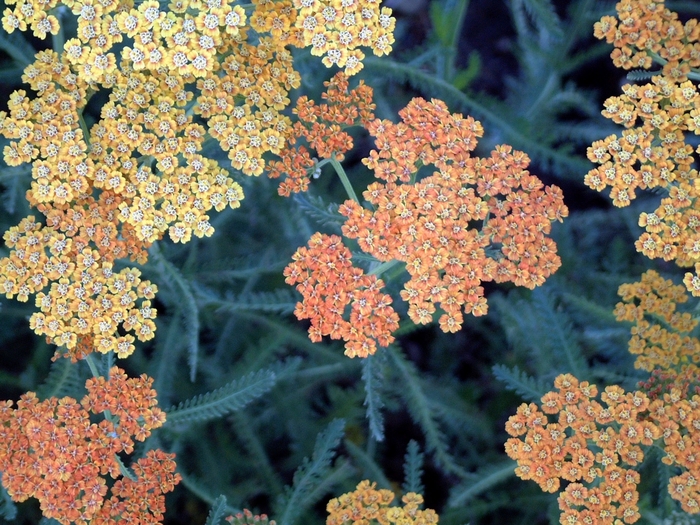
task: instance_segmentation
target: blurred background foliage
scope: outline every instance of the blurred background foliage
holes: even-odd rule
[[[283,282],[282,270],[294,251],[316,231],[337,233],[343,189],[330,171],[322,173],[308,194],[288,200],[277,195],[277,181],[236,177],[247,195],[241,209],[224,211],[214,218],[215,236],[181,245],[159,241],[142,273],[159,286],[157,337],[119,365],[134,375],[145,372],[154,377],[160,405],[164,409],[194,398],[198,410],[179,410],[177,421],[154,434],[144,445],[176,452],[183,481],[169,497],[165,523],[204,523],[212,506],[223,516],[244,508],[267,513],[281,525],[324,523],[327,499],[352,489],[360,479],[371,479],[384,489],[423,488],[427,507],[438,510],[442,524],[558,523],[556,495],[543,494],[535,483],[518,481],[504,452],[504,422],[522,400],[532,400],[549,390],[556,374],[570,371],[582,380],[633,387],[641,378],[627,350],[628,327],[616,322],[612,314],[618,285],[635,280],[650,266],[673,278],[676,267],[650,261],[634,251],[639,211],[660,197],[646,194],[631,208],[616,209],[581,182],[590,165],[584,151],[591,142],[616,131],[599,113],[604,99],[617,93],[625,75],[609,62],[610,47],[592,38],[592,23],[615,8],[610,1],[491,0],[394,0],[387,3],[397,15],[396,47],[390,57],[368,58],[359,77],[374,88],[378,117],[392,119],[414,95],[444,99],[451,109],[481,119],[486,133],[475,153],[485,155],[497,144],[508,143],[532,157],[531,171],[547,183],[561,186],[572,215],[552,228],[564,265],[543,287],[532,292],[507,286],[488,286],[489,315],[468,319],[458,334],[444,334],[434,327],[415,328],[404,315],[397,344],[365,360],[346,358],[339,343],[311,344],[304,325],[292,316],[298,294]],[[29,330],[27,321],[34,305],[4,300],[0,307],[0,396],[10,400],[31,389],[43,396],[79,395],[89,371],[84,363],[50,362],[53,349]],[[16,34],[0,36],[0,101],[21,86],[21,70],[45,44]],[[643,523],[681,523],[664,487],[663,466],[652,453],[641,468],[654,472],[640,489]],[[4,231],[29,213],[24,194],[30,182],[30,166],[0,169],[0,230]],[[315,58],[300,52],[295,61],[304,81],[297,94],[318,98],[329,72]],[[344,164],[355,187],[361,190],[371,178],[360,162],[372,145],[365,133],[356,133],[356,146]],[[41,518],[36,503],[13,504],[2,493],[0,510],[7,521],[35,523]],[[685,18],[700,15],[698,2],[667,2]],[[228,161],[213,147],[205,154]],[[389,290],[396,293],[401,283],[391,283]]]

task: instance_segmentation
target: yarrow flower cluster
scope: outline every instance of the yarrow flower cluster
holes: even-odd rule
[[[298,144],[302,139],[323,159],[344,160],[344,154],[353,148],[353,139],[345,130],[349,127],[357,125],[367,126],[375,117],[373,111],[375,107],[372,101],[373,90],[362,81],[354,88],[350,90],[347,75],[339,73],[323,84],[327,89],[322,96],[325,102],[318,104],[305,96],[299,97],[293,110],[297,120],[286,136],[288,145],[279,155],[279,160],[270,162],[269,178],[285,177],[279,187],[279,194],[285,196],[306,191],[310,181],[319,164],[311,155],[309,149],[303,144]]]
[[[0,132],[11,142],[3,149],[6,162],[12,166],[32,162],[32,184],[26,198],[46,217],[46,241],[55,237],[68,246],[54,256],[74,259],[88,249],[89,270],[75,266],[57,276],[43,261],[21,264],[6,258],[2,263],[2,293],[23,300],[47,287],[34,328],[75,358],[86,355],[92,346],[106,352],[119,346],[122,358],[133,350],[134,335],[118,335],[119,324],[128,332],[135,328],[139,340],[149,340],[155,327],[150,319],[134,319],[133,301],[151,299],[137,286],[117,291],[123,304],[114,305],[111,297],[84,293],[80,312],[63,313],[63,302],[74,300],[66,290],[93,285],[95,269],[126,257],[144,264],[148,248],[167,233],[175,243],[213,234],[209,212],[239,207],[244,191],[218,163],[201,155],[205,140],[213,137],[228,154],[233,168],[251,176],[265,171],[265,156],[282,154],[292,123],[282,112],[289,104],[288,92],[300,85],[300,75],[294,70],[289,46],[310,46],[346,66],[350,75],[361,67],[359,46],[368,46],[381,55],[390,49],[394,19],[376,1],[321,5],[322,21],[312,30],[309,9],[321,6],[256,0],[246,9],[227,0],[172,1],[167,9],[152,0],[133,6],[110,1],[72,0],[44,2],[16,0],[4,11],[3,26],[9,32],[31,28],[39,38],[59,32],[54,10],[65,5],[77,18],[77,34],[66,41],[60,54],[50,50],[39,52],[34,63],[27,67],[23,77],[36,96],[19,89],[9,97],[9,115],[0,112]],[[91,95],[104,88],[111,91],[96,123],[89,127],[83,113]],[[12,257],[22,259],[27,252],[21,245]],[[144,300],[143,312],[155,313]],[[29,217],[22,229],[36,220]],[[32,255],[51,248],[47,244]],[[327,41],[319,48],[319,38]]]
[[[638,506],[640,474],[633,469],[645,458],[643,448],[653,445],[662,447],[666,454],[662,461],[668,465],[681,468],[682,473],[670,478],[668,489],[670,496],[679,501],[686,512],[700,513],[700,490],[697,483],[700,472],[695,444],[700,436],[700,395],[685,399],[678,388],[652,401],[643,391],[627,392],[616,386],[606,387],[599,400],[597,387],[565,373],[554,380],[556,390],[543,395],[540,408],[534,403],[522,404],[506,424],[506,430],[512,437],[506,443],[506,453],[519,464],[515,473],[523,479],[533,479],[545,492],[558,492],[562,482],[568,482],[559,496],[562,525],[581,523],[612,524],[636,522],[640,518]]]
[[[646,84],[622,86],[623,96],[608,98],[603,115],[626,128],[620,135],[613,135],[594,143],[588,150],[588,158],[599,165],[585,176],[585,184],[599,191],[609,187],[613,205],[625,207],[636,197],[636,189],[661,188],[665,194],[655,212],[641,214],[639,223],[645,230],[634,246],[647,257],[675,261],[680,267],[695,267],[695,273],[687,273],[684,282],[693,296],[700,296],[700,252],[697,171],[693,166],[695,150],[686,137],[688,133],[700,134],[700,114],[697,107],[700,98],[696,84],[687,79],[690,69],[700,67],[700,26],[695,18],[682,25],[677,15],[664,7],[664,3],[659,1],[636,2],[625,0],[617,4],[618,17],[605,16],[595,26],[595,35],[615,45],[612,57],[616,66],[628,69],[634,67],[649,69],[654,61],[663,65],[663,69]]]
[[[135,337],[142,341],[150,340],[154,336],[155,326],[153,321],[156,313],[150,302],[158,288],[147,280],[141,280],[139,270],[130,267],[115,272],[111,259],[103,260],[100,253],[75,237],[71,237],[39,224],[30,216],[4,234],[5,245],[11,249],[9,256],[0,260],[0,289],[8,297],[16,296],[21,301],[27,301],[30,295],[36,295],[35,302],[40,311],[30,316],[30,327],[39,335],[45,335],[48,342],[59,346],[56,356],[64,355],[74,360],[81,359],[95,351],[103,353],[113,351],[121,358],[133,353]],[[120,329],[127,334],[120,335]]]
[[[0,403],[0,470],[3,484],[12,499],[19,502],[32,498],[38,498],[44,517],[55,519],[63,524],[113,523],[123,520],[139,523],[157,523],[162,520],[164,509],[164,494],[173,490],[180,478],[174,471],[173,455],[154,449],[132,466],[133,473],[125,469],[117,454],[133,452],[134,440],[143,441],[165,421],[165,413],[158,408],[151,379],[144,375],[138,378],[128,378],[121,369],[115,367],[110,370],[108,378],[100,377],[86,381],[87,394],[79,401],[69,397],[39,400],[33,392],[24,393],[14,409],[11,401]],[[91,422],[91,414],[106,416],[100,423]],[[116,481],[109,487],[106,475]]]
[[[381,261],[397,260],[404,262],[410,278],[400,296],[409,303],[409,315],[415,323],[430,323],[438,305],[444,312],[439,319],[443,331],[454,332],[460,328],[463,320],[462,312],[483,315],[487,310],[482,281],[511,282],[531,288],[541,285],[560,265],[554,242],[547,237],[553,220],[561,220],[569,214],[560,190],[554,186],[546,187],[526,169],[529,163],[528,156],[507,146],[499,146],[485,159],[469,156],[483,132],[480,123],[469,117],[450,113],[443,101],[415,98],[400,112],[401,120],[398,125],[386,120],[376,120],[367,127],[378,146],[364,162],[383,182],[372,183],[363,194],[372,207],[372,211],[349,199],[338,210],[348,218],[342,228],[344,236],[357,241],[361,249]],[[437,170],[416,182],[418,169],[432,164]]]
[[[345,354],[350,357],[366,357],[376,352],[376,344],[386,347],[395,340],[391,334],[398,328],[398,316],[391,306],[392,300],[390,296],[381,292],[384,283],[374,275],[366,275],[362,269],[352,265],[351,252],[343,245],[340,236],[329,236],[316,233],[309,239],[308,248],[300,247],[292,257],[293,261],[285,269],[286,283],[296,286],[304,300],[296,305],[295,314],[299,319],[310,319],[309,337],[314,342],[320,342],[323,336],[345,340]]]
[[[700,379],[700,369],[697,364],[700,359],[700,340],[690,335],[699,322],[690,313],[678,311],[678,306],[688,301],[686,288],[662,277],[656,271],[650,270],[642,275],[641,281],[621,285],[618,292],[623,302],[617,304],[615,310],[616,320],[634,323],[631,331],[632,335],[629,344],[629,352],[637,356],[635,367],[651,372],[658,371],[644,390],[652,396],[657,396],[665,386],[687,389],[688,385]]]
[[[483,132],[481,124],[470,117],[450,113],[443,101],[414,98],[399,114],[402,120],[398,124],[373,118],[372,92],[362,84],[349,92],[346,77],[338,75],[327,84],[326,103],[317,105],[302,97],[295,110],[299,119],[294,126],[296,137],[301,137],[325,159],[315,162],[304,145],[289,149],[288,154],[275,164],[271,176],[288,175],[279,190],[284,195],[307,190],[311,173],[327,162],[332,164],[348,189],[350,183],[337,161],[352,147],[352,138],[343,130],[348,126],[361,123],[375,139],[376,147],[363,162],[381,182],[372,183],[363,194],[371,209],[362,206],[350,186],[348,193],[351,197],[338,208],[346,220],[342,226],[343,237],[356,241],[362,251],[383,263],[402,262],[410,276],[400,295],[409,305],[408,316],[417,324],[431,323],[438,307],[442,309],[439,326],[448,333],[460,330],[464,314],[483,315],[487,310],[482,281],[510,282],[531,288],[541,285],[561,264],[555,244],[548,236],[552,222],[568,216],[561,192],[556,186],[545,186],[527,170],[530,158],[506,145],[497,146],[488,159],[470,156]],[[288,282],[292,284],[308,279],[329,280],[328,268],[318,264],[300,266],[295,262],[287,268]],[[311,313],[307,308],[297,309],[298,318],[318,319],[326,315],[335,321],[343,311],[318,310]],[[346,340],[329,319],[324,328],[312,321],[313,341],[333,333]],[[366,355],[373,352],[373,342],[366,340],[368,347],[360,352],[349,350],[349,355]],[[419,179],[419,169],[434,165],[436,170]],[[302,290],[307,304],[310,288],[304,285]],[[295,259],[307,256],[305,252],[295,254]],[[338,262],[333,259],[333,273]]]
[[[390,506],[396,497],[394,493],[387,489],[376,489],[376,483],[364,480],[357,485],[356,490],[342,495],[329,501],[326,507],[328,514],[326,525],[366,525],[370,523],[377,523],[381,525],[434,525],[438,523],[439,518],[433,509],[419,509],[423,502],[423,495],[410,492],[401,497],[404,506]]]
[[[353,75],[362,69],[365,55],[358,47],[370,47],[375,55],[380,56],[390,53],[394,40],[393,33],[396,20],[391,16],[392,10],[386,7],[379,9],[379,0],[371,0],[367,2],[356,0],[294,0],[294,6],[300,10],[295,24],[301,31],[301,37],[304,47],[309,47],[312,55],[323,56],[323,63],[329,67],[336,65],[344,69],[346,74]]]

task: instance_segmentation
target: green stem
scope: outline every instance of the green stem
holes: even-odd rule
[[[332,159],[323,159],[315,163],[314,170],[319,169],[326,165],[326,164],[330,163]]]
[[[52,35],[53,50],[60,55],[62,54],[64,48],[65,40],[65,36],[63,28],[63,19],[62,21],[63,7],[59,7],[52,12],[58,21],[59,27],[58,31],[56,35]]]
[[[85,142],[89,149],[90,145],[90,134],[86,123],[83,116],[83,112],[81,109],[79,112],[78,110],[79,124],[81,129],[83,133],[83,137]]]
[[[334,156],[329,159],[327,159],[333,167],[338,175],[344,187],[349,198],[353,200],[359,204],[360,202],[342,166],[338,160]]]
[[[85,359],[90,369],[93,376],[93,377],[97,378],[101,377],[101,375],[98,370],[94,358],[94,354],[89,354]]]
[[[374,275],[379,276],[385,272],[392,268],[401,262],[401,261],[394,259],[389,261],[381,263],[368,272],[369,275]]]
[[[687,75],[688,79],[697,80],[695,81],[700,81],[700,70],[691,67],[691,71]],[[669,62],[663,58],[658,54],[653,52],[649,52],[653,60],[654,61],[663,66]],[[663,74],[660,71],[659,74]]]

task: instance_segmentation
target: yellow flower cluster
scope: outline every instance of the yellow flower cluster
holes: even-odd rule
[[[687,273],[684,282],[693,295],[700,296],[700,215],[696,201],[700,195],[697,170],[692,167],[696,150],[686,136],[690,133],[700,134],[700,112],[697,108],[700,97],[696,84],[688,80],[691,69],[700,67],[700,26],[695,18],[682,25],[676,14],[665,8],[663,2],[623,0],[617,4],[618,18],[607,16],[595,25],[595,35],[615,45],[612,57],[615,64],[626,69],[634,67],[651,68],[652,60],[664,65],[661,74],[652,77],[651,82],[640,85],[628,84],[622,87],[623,95],[606,99],[603,115],[626,128],[620,135],[611,135],[603,140],[594,142],[588,150],[588,159],[600,165],[586,175],[585,184],[599,191],[609,187],[613,205],[625,207],[635,198],[637,189],[660,188],[665,193],[656,211],[640,215],[639,224],[646,230],[637,241],[636,248],[648,257],[674,261],[681,267],[695,266],[695,273]]]
[[[422,494],[408,493],[402,497],[403,506],[389,506],[395,498],[394,493],[387,489],[375,489],[376,483],[371,483],[366,479],[357,485],[356,490],[342,495],[329,501],[326,508],[329,514],[326,521],[326,525],[368,525],[373,522],[383,525],[437,525],[439,518],[433,509],[419,509],[423,502]]]
[[[149,306],[155,287],[138,279],[138,272],[128,270],[112,275],[112,261],[126,257],[145,263],[148,248],[167,233],[175,243],[213,234],[209,212],[239,207],[243,190],[218,163],[203,156],[204,141],[213,137],[228,154],[233,167],[250,176],[264,172],[266,154],[279,155],[293,132],[288,118],[282,113],[289,103],[288,93],[301,84],[288,47],[314,45],[306,42],[309,6],[285,1],[256,0],[246,8],[228,0],[173,0],[166,8],[155,0],[138,3],[105,0],[14,0],[4,12],[3,25],[10,32],[31,27],[39,37],[58,33],[55,9],[68,8],[77,17],[77,32],[58,52],[49,50],[38,53],[35,62],[26,68],[23,78],[36,96],[21,90],[10,95],[9,114],[0,113],[0,133],[11,141],[3,153],[9,166],[32,162],[32,183],[26,198],[47,218],[45,227],[32,217],[7,234],[14,239],[10,256],[0,261],[0,293],[26,301],[34,293],[41,312],[32,317],[32,327],[76,359],[96,349],[104,352],[115,350],[124,358],[133,351],[134,336],[144,341],[153,337],[155,310]],[[324,52],[353,72],[361,67],[358,46],[370,46],[380,55],[390,49],[394,19],[373,0],[323,4],[321,21],[313,33],[327,40]],[[103,88],[111,91],[96,123],[89,127],[83,113],[91,95]]]
[[[563,481],[568,483],[559,495],[560,523],[566,525],[585,523],[608,525],[636,522],[640,517],[638,505],[640,474],[633,469],[644,459],[643,447],[658,446],[665,451],[664,463],[681,469],[682,473],[670,478],[668,488],[670,496],[679,501],[686,512],[700,513],[700,464],[697,460],[697,443],[700,438],[700,396],[684,397],[679,389],[673,388],[661,398],[652,400],[642,391],[626,392],[618,386],[606,387],[598,402],[598,387],[567,374],[556,377],[554,384],[556,389],[541,397],[541,408],[534,403],[522,404],[506,424],[506,431],[512,436],[505,444],[507,454],[518,463],[516,474],[523,479],[533,479],[545,492],[558,492]]]
[[[394,42],[393,32],[395,24],[391,9],[378,7],[380,0],[372,0],[363,3],[358,0],[294,0],[294,6],[300,10],[295,26],[302,31],[303,46],[310,47],[312,55],[324,56],[323,63],[329,67],[336,65],[343,68],[347,75],[352,75],[362,69],[362,59],[366,56],[358,47],[370,47],[376,56],[381,56],[389,53]]]
[[[677,305],[687,302],[688,298],[685,287],[663,278],[655,271],[649,270],[643,274],[640,282],[621,285],[618,292],[623,302],[617,304],[615,310],[616,320],[633,322],[632,336],[629,342],[629,352],[637,356],[635,367],[650,371],[658,370],[664,372],[665,382],[677,385],[682,377],[684,385],[695,379],[700,379],[700,369],[696,364],[700,358],[700,341],[690,335],[699,322],[690,313],[677,311]]]
[[[83,358],[94,350],[104,353],[114,351],[121,358],[133,353],[135,337],[144,342],[154,337],[156,312],[150,302],[158,288],[148,281],[140,280],[140,270],[130,268],[114,271],[112,260],[104,260],[98,251],[85,246],[81,248],[76,240],[54,229],[38,225],[32,216],[4,233],[5,244],[11,249],[9,257],[0,260],[0,291],[8,297],[16,296],[20,301],[27,301],[30,295],[36,295],[36,306],[41,310],[30,317],[30,327],[39,335],[46,335],[47,341],[65,349],[62,354],[74,360]]]

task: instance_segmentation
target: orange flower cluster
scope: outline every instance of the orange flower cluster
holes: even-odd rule
[[[594,33],[596,37],[614,45],[615,49],[611,54],[615,66],[626,69],[638,68],[649,69],[655,60],[663,64],[663,75],[674,81],[681,82],[686,80],[691,68],[700,67],[700,27],[695,19],[688,20],[684,25],[679,19],[678,15],[665,7],[663,0],[621,0],[616,5],[618,17],[605,16],[594,25]]]
[[[110,369],[109,378],[89,379],[86,384],[87,393],[80,402],[70,397],[52,398],[42,401],[32,392],[23,395],[14,409],[11,400],[0,404],[0,470],[3,484],[14,501],[21,502],[31,497],[38,498],[44,517],[55,519],[63,524],[111,524],[124,519],[134,523],[159,523],[164,511],[164,493],[172,491],[180,478],[174,471],[173,455],[154,449],[133,465],[134,474],[122,479],[123,467],[117,453],[132,453],[135,440],[142,441],[165,422],[165,414],[157,405],[151,379],[144,375],[138,378],[128,378],[120,368]],[[90,422],[91,414],[107,415],[100,423]],[[106,475],[117,481],[109,488]]]
[[[700,475],[696,444],[700,436],[700,395],[687,399],[675,388],[661,398],[652,400],[643,392],[626,392],[618,386],[608,386],[597,401],[598,388],[586,382],[580,382],[569,373],[555,378],[555,390],[544,395],[541,400],[541,409],[534,403],[522,404],[506,424],[506,430],[512,437],[505,444],[507,454],[518,463],[516,474],[523,479],[533,479],[545,492],[558,492],[562,481],[569,482],[559,496],[562,525],[585,523],[605,524],[634,523],[639,519],[637,486],[641,478],[633,468],[641,463],[644,457],[642,446],[661,446],[666,453],[663,463],[681,468],[684,472],[671,478],[668,487],[670,496],[679,501],[686,512],[700,513],[700,492],[696,481]],[[556,422],[549,422],[550,414]]]
[[[690,335],[699,322],[691,314],[677,311],[677,305],[687,302],[688,296],[684,285],[676,285],[670,280],[666,280],[653,270],[649,270],[642,275],[641,281],[620,286],[618,292],[623,302],[617,304],[615,311],[616,320],[634,322],[629,346],[630,353],[638,356],[634,366],[648,371],[658,370],[664,373],[664,377],[657,376],[654,382],[658,384],[653,391],[649,391],[649,395],[658,395],[658,388],[665,384],[678,386],[678,380],[682,377],[684,383],[700,378],[700,369],[696,364],[700,359],[700,341]]]
[[[402,498],[403,506],[389,506],[395,498],[395,494],[387,489],[375,489],[376,483],[363,480],[357,485],[356,490],[342,495],[329,501],[326,508],[329,515],[326,520],[327,525],[366,525],[374,520],[381,525],[434,525],[438,523],[439,518],[433,509],[419,509],[423,502],[423,496],[415,493],[407,493]]]
[[[298,119],[290,130],[286,137],[289,145],[279,154],[280,160],[271,162],[268,177],[275,178],[286,175],[279,187],[279,194],[285,196],[306,191],[317,164],[304,144],[290,147],[303,138],[308,144],[321,158],[343,160],[345,153],[353,148],[353,139],[344,129],[359,124],[366,126],[374,119],[373,90],[361,81],[358,86],[350,91],[347,76],[341,72],[325,83],[326,91],[322,96],[326,102],[317,104],[304,95],[297,100],[294,111]]]
[[[398,328],[398,317],[391,305],[392,299],[381,291],[384,285],[382,280],[373,275],[366,275],[363,270],[352,265],[352,254],[343,244],[340,237],[315,233],[309,241],[308,248],[300,247],[293,256],[293,261],[283,270],[287,283],[296,287],[303,297],[302,302],[298,303],[294,313],[298,319],[310,319],[309,338],[316,343],[324,336],[345,340],[345,355],[352,357],[365,357],[375,353],[377,342],[381,346],[387,346],[395,340],[391,333]]]
[[[675,261],[681,267],[695,267],[695,273],[687,273],[684,283],[694,296],[700,296],[700,215],[697,210],[698,187],[695,183],[699,173],[693,167],[695,149],[685,138],[688,133],[700,134],[700,113],[697,108],[700,97],[696,85],[687,78],[690,69],[700,66],[700,26],[695,18],[682,25],[677,15],[664,7],[663,2],[625,0],[617,4],[618,18],[607,16],[595,25],[595,35],[616,45],[612,55],[615,64],[626,69],[633,67],[651,68],[652,59],[663,65],[663,71],[646,84],[622,86],[623,95],[606,100],[603,115],[626,128],[620,135],[613,135],[594,143],[588,150],[588,159],[599,165],[585,176],[585,184],[599,191],[609,187],[613,205],[625,207],[636,197],[636,189],[661,188],[665,194],[656,211],[640,215],[639,225],[646,229],[635,244],[638,251],[649,257]]]
[[[392,10],[388,8],[379,8],[379,0],[370,0],[366,2],[355,0],[294,0],[294,5],[299,11],[295,26],[302,31],[301,38],[305,47],[310,47],[312,56],[324,56],[323,63],[328,67],[335,65],[342,67],[347,75],[352,75],[363,69],[362,61],[365,55],[358,47],[370,47],[375,55],[380,56],[390,53],[394,40],[393,33],[396,20],[391,16]]]
[[[376,138],[376,149],[364,161],[384,183],[375,182],[363,194],[373,208],[372,212],[349,199],[338,210],[347,218],[342,229],[346,237],[356,239],[361,249],[381,261],[398,260],[404,262],[411,277],[400,294],[409,304],[409,315],[416,324],[431,323],[438,304],[444,312],[439,319],[443,331],[453,332],[459,329],[463,321],[462,312],[483,315],[487,309],[482,281],[511,282],[531,288],[541,285],[560,265],[554,242],[547,237],[553,220],[561,220],[568,215],[560,189],[554,186],[546,187],[526,170],[530,159],[524,153],[512,150],[510,146],[497,146],[488,159],[476,158],[469,156],[483,132],[481,125],[470,117],[450,113],[443,101],[415,98],[400,113],[402,121],[396,124],[386,120],[376,120],[368,126],[369,133]],[[438,170],[414,183],[420,168],[431,164]]]

